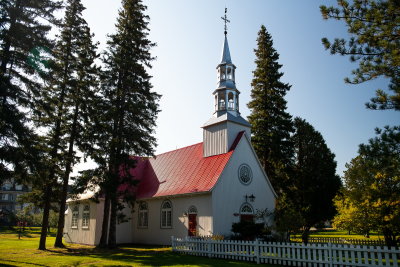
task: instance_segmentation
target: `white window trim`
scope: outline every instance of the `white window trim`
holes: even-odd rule
[[[142,202],[140,203],[139,204],[138,221],[138,228],[148,228],[148,206],[146,202]]]
[[[172,225],[173,213],[173,209],[171,201],[167,200],[163,202],[162,202],[160,215],[160,225],[161,229],[171,229],[173,224]],[[164,208],[164,206],[167,202],[168,203],[170,204],[170,208]],[[164,215],[165,213],[165,222],[163,225],[164,219],[163,221]],[[170,222],[169,224],[167,223]]]
[[[85,205],[83,209],[82,218],[82,229],[89,229],[90,221],[90,205]],[[88,209],[85,208],[88,207]]]
[[[74,229],[78,229],[79,210],[79,207],[78,206],[74,206],[72,210],[71,224],[71,228]]]

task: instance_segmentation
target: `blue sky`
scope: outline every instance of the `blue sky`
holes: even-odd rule
[[[342,175],[346,163],[356,156],[359,144],[367,142],[374,134],[374,128],[400,124],[400,113],[392,111],[375,111],[367,110],[364,105],[374,94],[375,88],[386,88],[388,80],[380,79],[359,85],[347,85],[343,80],[358,64],[350,62],[348,58],[330,54],[321,44],[321,38],[326,37],[331,38],[347,36],[345,24],[339,21],[324,21],[318,9],[321,4],[334,5],[336,1],[324,1],[254,0],[248,1],[228,0],[224,1],[214,0],[175,0],[161,1],[143,1],[148,7],[147,13],[150,17],[150,32],[149,39],[158,44],[151,52],[157,57],[150,72],[153,76],[152,82],[155,90],[162,95],[156,135],[158,141],[157,154],[203,141],[202,140],[202,126],[213,114],[213,102],[212,93],[216,86],[216,67],[220,60],[223,41],[223,22],[224,8],[228,7],[228,39],[233,63],[237,66],[236,75],[236,86],[241,91],[240,100],[240,112],[245,119],[250,113],[246,105],[250,100],[252,72],[255,68],[253,51],[256,46],[257,33],[263,23],[274,40],[274,46],[280,55],[279,63],[283,65],[281,69],[284,74],[282,80],[292,85],[291,91],[287,94],[288,112],[294,116],[299,116],[305,119],[321,132],[338,163],[337,174]],[[87,9],[84,13],[85,18],[95,35],[95,40],[99,41],[101,50],[105,48],[106,35],[113,32],[120,1],[115,0],[81,0]]]

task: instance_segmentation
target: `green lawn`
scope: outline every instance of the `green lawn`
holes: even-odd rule
[[[107,250],[97,249],[91,246],[75,245],[67,245],[67,249],[59,249],[53,248],[54,239],[53,235],[47,238],[47,251],[41,251],[37,250],[39,239],[39,231],[36,229],[26,233],[20,240],[15,232],[10,230],[0,232],[0,266],[254,266],[259,266],[254,263],[249,263],[218,259],[212,259],[205,257],[199,257],[184,255],[172,252],[170,247],[140,246],[129,245],[113,250]],[[274,266],[272,265],[261,265],[264,266]]]
[[[311,232],[310,237],[331,237],[344,238],[351,239],[372,240],[382,240],[384,239],[382,235],[378,235],[377,233],[371,233],[369,238],[366,238],[365,236],[353,233],[350,233],[350,236],[347,231],[335,230],[331,229],[333,230],[329,230],[315,231]],[[301,238],[301,234],[297,234],[292,237],[296,237]]]

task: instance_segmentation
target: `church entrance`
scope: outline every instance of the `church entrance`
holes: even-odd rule
[[[197,211],[196,207],[192,206],[189,208],[188,221],[188,236],[196,236],[197,232]]]
[[[189,221],[188,236],[196,236],[197,220],[197,214],[189,214]]]

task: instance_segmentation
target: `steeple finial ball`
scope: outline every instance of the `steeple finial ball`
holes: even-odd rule
[[[221,18],[224,22],[224,34],[227,35],[227,23],[231,23],[230,22],[227,18],[227,8],[225,8],[225,13],[224,17],[221,17]]]

